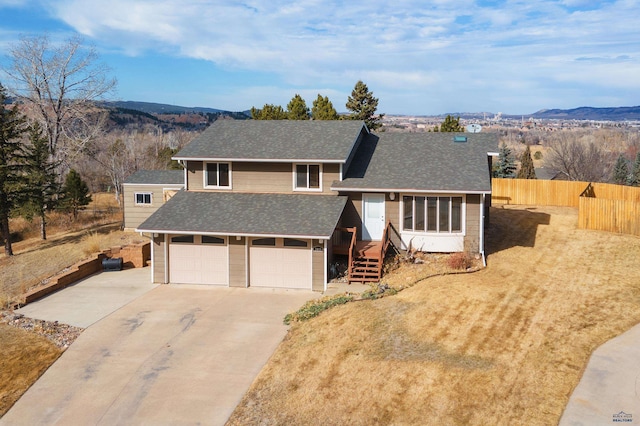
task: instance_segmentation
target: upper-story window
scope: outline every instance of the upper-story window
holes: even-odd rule
[[[152,193],[135,193],[135,205],[151,205],[152,203]]]
[[[295,190],[321,190],[321,168],[319,164],[296,164],[294,167],[294,180]]]
[[[430,196],[403,196],[403,230],[422,232],[427,232],[450,233],[462,232],[462,209],[463,201],[462,197]]]
[[[204,188],[222,188],[231,189],[231,172],[230,163],[205,163],[204,178]]]

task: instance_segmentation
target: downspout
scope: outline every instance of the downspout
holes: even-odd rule
[[[170,234],[163,234],[164,236],[164,276],[163,283],[168,285],[169,281],[169,242],[170,238],[168,238]]]
[[[483,263],[483,267],[487,266],[485,253],[484,242],[484,230],[485,214],[485,210],[484,208],[485,204],[485,200],[486,194],[482,194],[480,207],[481,211],[480,220],[480,246],[482,259]]]

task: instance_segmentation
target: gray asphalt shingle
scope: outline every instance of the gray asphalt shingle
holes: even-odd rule
[[[285,160],[308,160],[317,161],[324,160],[345,162],[364,124],[362,121],[341,120],[329,121],[273,120],[218,120],[176,154],[173,158],[186,159],[243,159],[266,160],[280,159]]]
[[[330,195],[267,194],[180,191],[140,225],[137,230],[146,232],[197,233],[214,233],[228,235],[274,235],[305,236],[317,238],[329,238],[336,226],[347,201],[347,197]]]
[[[139,170],[125,179],[125,184],[160,184],[183,185],[185,176],[183,170]]]
[[[387,191],[400,190],[470,192],[487,192],[491,190],[490,177],[487,158],[488,152],[498,152],[498,135],[494,133],[459,134],[449,133],[382,133],[378,135],[371,134],[361,143],[358,152],[343,181],[333,183],[332,189],[354,190],[358,189]],[[467,142],[454,142],[455,135],[467,137]]]

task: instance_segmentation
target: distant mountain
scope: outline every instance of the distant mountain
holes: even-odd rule
[[[556,119],[579,120],[612,121],[640,120],[640,106],[635,106],[631,107],[615,107],[605,108],[583,107],[565,110],[559,109],[549,109],[541,110],[530,115],[530,117],[542,119]]]
[[[218,109],[201,107],[187,107],[165,104],[145,102],[129,101],[109,101],[102,104],[108,107],[120,108],[139,111],[150,114],[174,114],[197,113],[225,113],[231,111],[227,111]]]

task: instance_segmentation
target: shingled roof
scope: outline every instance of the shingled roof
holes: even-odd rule
[[[494,133],[383,133],[379,135],[370,134],[360,145],[358,152],[343,181],[333,183],[331,189],[345,191],[417,191],[481,193],[491,191],[490,176],[487,155],[498,151],[498,135]]]
[[[184,180],[185,178],[183,170],[140,170],[126,178],[124,184],[140,184],[144,185],[148,184],[165,185],[184,185]]]
[[[348,120],[320,121],[298,120],[218,120],[173,157],[179,160],[211,160],[298,161],[345,162],[364,127],[364,122]]]
[[[267,236],[292,236],[325,239],[330,238],[338,222],[348,197],[331,195],[265,194],[180,191],[138,227],[137,231],[144,232],[233,235]]]

